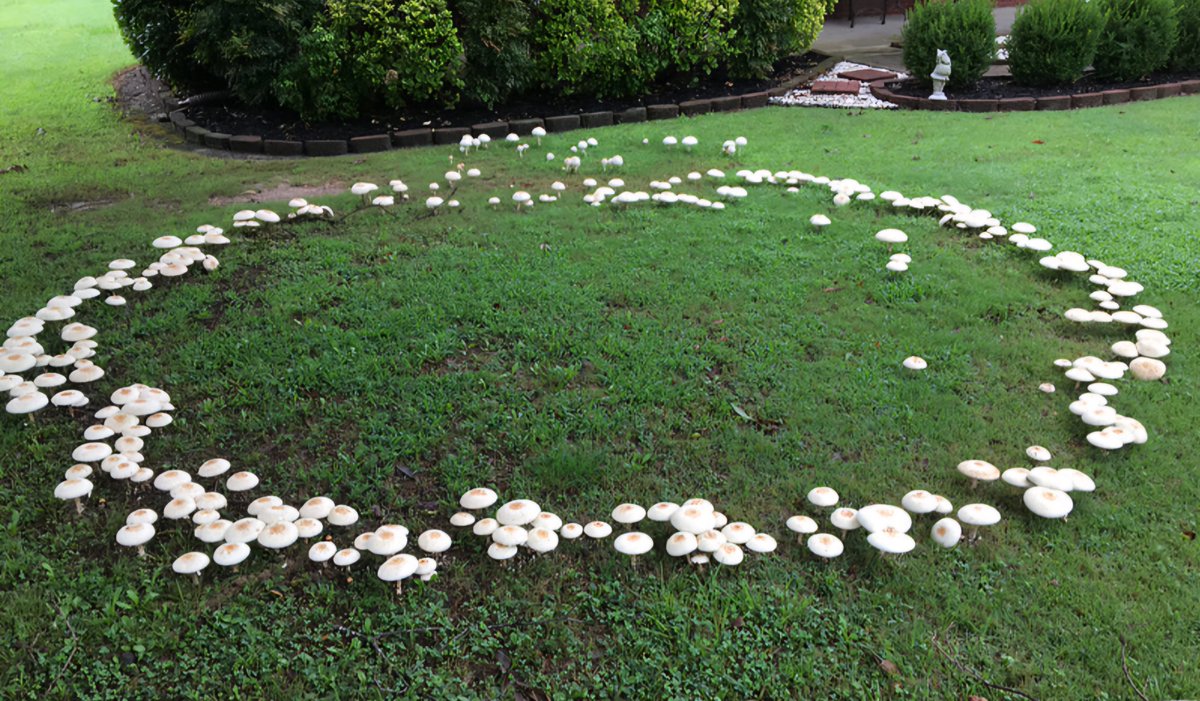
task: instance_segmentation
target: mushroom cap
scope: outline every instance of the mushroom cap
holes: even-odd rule
[[[869,544],[882,552],[893,554],[903,554],[911,551],[915,546],[915,540],[906,533],[889,528],[870,533],[867,538]]]
[[[732,522],[725,525],[721,530],[722,535],[726,538],[727,541],[738,545],[743,545],[750,541],[757,533],[756,529],[748,523],[742,522]]]
[[[328,514],[326,519],[330,525],[339,526],[348,526],[357,522],[359,518],[358,512],[350,506],[344,505],[336,505]]]
[[[389,556],[398,553],[407,546],[408,530],[402,526],[391,524],[378,527],[366,541],[366,549],[377,555]]]
[[[374,531],[368,531],[358,534],[352,543],[354,549],[361,551],[367,550],[374,535]]]
[[[168,519],[177,520],[188,517],[197,509],[194,500],[186,497],[174,498],[163,507],[163,516]]]
[[[93,442],[83,444],[75,448],[72,453],[73,460],[78,463],[91,463],[98,462],[113,454],[112,447],[104,443]]]
[[[871,504],[858,510],[856,520],[867,531],[874,532],[891,529],[901,533],[905,533],[912,528],[912,517],[902,508],[886,504]]]
[[[257,541],[261,546],[272,549],[282,549],[294,544],[299,537],[298,528],[290,521],[279,521],[266,526],[257,536]]]
[[[398,581],[411,577],[416,572],[418,565],[418,558],[408,554],[399,554],[391,557],[379,566],[377,574],[380,580],[389,582]]]
[[[332,560],[336,566],[344,567],[348,567],[358,562],[361,558],[361,554],[358,550],[351,548],[346,548],[338,551],[333,555]]]
[[[205,524],[201,524],[196,527],[193,532],[197,539],[207,543],[215,543],[223,540],[226,532],[233,525],[230,521],[223,519],[218,520]]]
[[[725,543],[714,551],[712,557],[720,564],[727,566],[738,566],[744,559],[744,551],[738,545],[731,543]]]
[[[1031,485],[1028,478],[1031,470],[1021,467],[1015,467],[1004,470],[1001,476],[1002,481],[1010,485],[1020,488],[1027,488]]]
[[[851,508],[839,508],[832,513],[830,517],[831,524],[835,527],[841,530],[854,530],[862,527],[857,518],[858,511]]]
[[[585,525],[584,532],[589,538],[600,539],[610,536],[612,532],[612,527],[608,524],[601,521],[592,521]]]
[[[327,518],[336,505],[332,499],[324,496],[318,496],[309,499],[300,507],[299,512],[300,517],[304,518],[321,519]]]
[[[1026,455],[1032,460],[1039,462],[1045,462],[1052,459],[1052,455],[1049,450],[1044,447],[1037,445],[1033,445],[1026,448]]]
[[[266,524],[256,518],[249,517],[238,520],[227,527],[224,532],[223,537],[226,542],[237,542],[248,543],[257,539],[258,535],[266,528]]]
[[[299,537],[304,538],[312,538],[318,536],[323,530],[324,526],[319,520],[312,518],[301,518],[293,522],[298,532]]]
[[[93,488],[93,483],[89,480],[85,478],[77,478],[73,479],[68,479],[58,484],[54,490],[54,496],[59,499],[64,500],[70,500],[84,497],[90,494]]]
[[[712,552],[728,541],[726,537],[718,530],[712,529],[697,535],[698,550],[705,552]]]
[[[1057,469],[1042,466],[1033,468],[1028,473],[1027,479],[1031,486],[1043,486],[1061,491],[1068,492],[1073,489],[1073,481],[1069,475],[1061,475]]]
[[[524,525],[530,523],[541,511],[540,505],[530,500],[524,499],[518,499],[507,502],[498,509],[495,517],[497,521],[503,525]]]
[[[706,499],[700,498],[692,498],[684,502],[681,506],[681,508],[699,508],[711,512],[715,511],[714,505]]]
[[[941,495],[934,495],[937,502],[935,509],[936,512],[940,514],[950,514],[953,510],[953,506],[950,500]]]
[[[716,524],[716,520],[713,510],[695,506],[689,506],[685,505],[674,512],[670,518],[670,524],[679,531],[699,534],[714,528]]]
[[[1045,487],[1038,486],[1027,489],[1022,499],[1025,505],[1033,514],[1046,518],[1065,518],[1073,508],[1073,499],[1065,492]]]
[[[434,529],[430,529],[422,533],[418,538],[418,547],[425,552],[434,554],[443,552],[449,549],[452,544],[452,540],[450,536],[442,530]]]
[[[623,555],[628,555],[632,556],[645,555],[649,551],[654,549],[654,539],[643,533],[639,533],[635,531],[630,531],[632,532],[619,534],[618,537],[612,541],[613,548]]]
[[[940,545],[946,548],[950,548],[954,547],[959,543],[962,533],[961,525],[954,519],[948,517],[941,519],[934,524],[931,530],[931,538]]]
[[[559,531],[560,536],[565,539],[572,540],[576,539],[584,535],[584,530],[583,526],[577,523],[566,523]]]
[[[698,544],[696,536],[690,533],[684,532],[677,532],[668,539],[665,547],[669,556],[676,557],[681,557],[689,554],[697,550]]]
[[[465,527],[473,525],[476,521],[475,516],[466,511],[460,511],[450,517],[449,521],[452,526],[459,527]]]
[[[477,521],[473,524],[472,531],[476,536],[491,536],[500,526],[499,522],[492,518],[484,518]]]
[[[329,541],[318,541],[311,546],[308,552],[308,556],[311,561],[318,562],[325,562],[332,558],[338,550],[336,545]]]
[[[1122,438],[1107,430],[1094,431],[1087,434],[1086,438],[1089,443],[1095,447],[1107,450],[1114,450],[1122,448],[1126,443]]]
[[[236,492],[247,491],[253,488],[259,484],[259,479],[254,473],[246,471],[241,471],[234,474],[227,479],[226,484],[226,488],[230,491]]]
[[[876,240],[889,244],[902,243],[906,242],[908,238],[904,232],[898,229],[889,228],[878,231],[875,235]]]
[[[929,513],[935,511],[938,503],[935,495],[925,490],[918,489],[909,492],[901,499],[901,506],[907,511],[914,514],[920,514]]]
[[[1093,492],[1096,487],[1095,483],[1090,476],[1078,470],[1071,468],[1058,469],[1058,475],[1068,477],[1072,483],[1072,491],[1089,492]],[[1042,487],[1047,485],[1038,485]]]
[[[1001,513],[993,507],[989,505],[978,503],[966,505],[960,508],[957,513],[958,520],[966,524],[973,526],[990,526],[996,524],[1001,520]]]
[[[807,500],[812,504],[819,507],[829,507],[837,504],[840,498],[839,494],[833,488],[823,487],[817,487],[809,491],[806,496]]]
[[[506,546],[517,546],[524,545],[528,539],[528,531],[523,527],[511,525],[507,525],[497,529],[491,534],[494,542]]]
[[[835,558],[842,554],[844,546],[841,540],[834,535],[822,533],[818,533],[809,537],[805,544],[814,555],[824,558]]]
[[[221,458],[212,458],[202,463],[198,469],[198,476],[206,478],[219,476],[230,470],[231,464],[228,460]]]
[[[357,195],[365,195],[373,191],[378,189],[378,186],[372,183],[364,182],[357,182],[352,185],[351,190],[352,194]]]
[[[188,575],[198,573],[209,565],[210,559],[206,554],[198,552],[188,552],[173,561],[172,568],[176,573]]]
[[[216,548],[212,556],[213,562],[221,566],[235,566],[241,563],[250,555],[251,549],[246,543],[226,543]]]
[[[826,215],[820,214],[815,214],[810,217],[810,225],[819,228],[827,226],[831,224],[831,220]]]
[[[1166,369],[1165,363],[1158,359],[1146,357],[1139,357],[1132,360],[1129,364],[1129,370],[1135,379],[1143,381],[1155,381],[1160,379],[1165,375]]]
[[[559,538],[557,534],[554,530],[542,527],[538,527],[528,531],[528,536],[525,543],[526,547],[536,552],[543,553],[552,551],[558,546]]]
[[[544,528],[555,531],[562,527],[563,523],[562,519],[554,513],[542,511],[528,525],[532,528]]]
[[[493,542],[489,547],[487,553],[491,559],[500,561],[510,559],[518,553],[518,548],[514,546],[503,545],[499,543]]]
[[[279,496],[269,495],[255,499],[249,503],[246,510],[248,514],[257,517],[270,507],[283,505],[283,501]]]
[[[959,472],[972,479],[982,481],[994,481],[1000,477],[1000,470],[990,463],[982,460],[973,459],[960,462],[957,467]]]
[[[138,523],[128,524],[118,530],[116,536],[116,541],[119,545],[130,547],[142,545],[149,541],[155,534],[155,529],[151,523],[143,522]]]
[[[633,524],[642,521],[645,517],[647,512],[646,509],[636,504],[629,503],[625,503],[616,507],[611,514],[613,520],[622,524]]]
[[[903,361],[903,365],[906,369],[915,370],[923,370],[927,368],[927,361],[917,356],[910,356]]]
[[[765,554],[775,551],[778,546],[777,540],[770,535],[765,533],[756,533],[753,538],[745,543],[746,549],[759,553]]]
[[[804,515],[794,515],[787,520],[786,525],[790,531],[800,534],[805,534],[814,533],[820,528],[814,519]]]

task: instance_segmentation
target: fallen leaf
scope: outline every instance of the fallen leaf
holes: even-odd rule
[[[1043,140],[1037,139],[1039,140],[1035,140],[1032,142],[1033,144],[1042,145],[1045,143]]]
[[[898,666],[894,662],[884,659],[879,662],[879,668],[887,674],[894,676],[900,673]]]
[[[737,414],[742,418],[748,421],[753,421],[754,419],[746,412],[742,408],[735,404],[730,404],[736,414]]]

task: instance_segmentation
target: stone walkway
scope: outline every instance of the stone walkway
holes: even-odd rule
[[[904,20],[903,15],[888,15],[886,24],[880,24],[878,16],[863,16],[856,20],[855,27],[851,28],[848,20],[828,20],[812,48],[823,53],[843,57],[846,61],[900,71],[905,70],[901,50],[891,45],[899,42]],[[993,9],[998,34],[1008,34],[1015,16],[1016,7]]]

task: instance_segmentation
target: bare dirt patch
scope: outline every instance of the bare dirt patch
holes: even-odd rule
[[[162,97],[169,94],[167,88],[159,81],[151,76],[143,66],[137,65],[128,68],[116,74],[112,80],[117,106],[127,118],[143,118],[157,122],[166,121],[166,111]]]
[[[295,198],[309,198],[343,193],[347,190],[345,182],[339,181],[331,181],[320,185],[293,185],[289,183],[283,183],[268,187],[255,187],[233,196],[213,196],[209,198],[209,205],[220,206],[241,203],[257,203],[275,201],[286,201]]]

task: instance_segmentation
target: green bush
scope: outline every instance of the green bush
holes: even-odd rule
[[[536,70],[541,86],[549,90],[559,90],[563,95],[588,94],[603,97],[617,97],[635,94],[645,89],[653,76],[639,56],[638,33],[624,19],[610,0],[542,0],[537,6],[538,20],[535,38],[537,49]]]
[[[640,54],[643,61],[650,61],[652,72],[673,81],[679,76],[699,77],[708,75],[722,63],[730,51],[733,34],[730,27],[738,5],[738,0],[652,0],[638,26],[641,37]]]
[[[531,41],[532,19],[529,7],[523,0],[458,0],[452,9],[455,15],[468,20],[460,23],[459,32],[465,52],[464,81],[464,97],[468,100],[492,107],[526,91],[537,82]]]
[[[348,50],[347,61],[355,88],[363,105],[374,108],[376,99],[388,108],[399,108],[414,104],[440,104],[451,107],[456,101],[462,84],[459,73],[462,48],[454,28],[451,14],[442,0],[329,0],[327,8],[333,33],[343,39]]]
[[[1076,82],[1094,59],[1104,21],[1103,15],[1097,4],[1088,0],[1031,0],[1017,15],[1006,44],[1009,68],[1016,82],[1028,85],[1049,85]]]
[[[732,24],[733,37],[729,62],[730,72],[734,77],[755,78],[769,75],[776,61],[793,53],[803,51],[813,43],[823,27],[825,16],[832,10],[837,0],[740,0]]]
[[[283,69],[272,87],[278,102],[283,106],[296,112],[308,122],[334,118],[352,118],[359,113],[358,96],[352,81],[344,79],[350,74],[344,64],[344,57],[349,55],[344,40],[325,27],[317,26],[301,38],[299,45],[299,55]]]
[[[1179,0],[1175,10],[1178,22],[1178,39],[1171,57],[1170,64],[1171,68],[1178,71],[1200,71],[1200,0]]]
[[[937,50],[947,50],[952,63],[952,74],[947,86],[952,89],[969,87],[979,80],[993,62],[996,48],[995,39],[996,32],[991,0],[927,0],[917,4],[908,11],[902,32],[903,56],[905,64],[914,78],[928,85],[931,81],[930,76],[936,64]]]
[[[1094,61],[1096,75],[1105,79],[1123,81],[1136,80],[1166,66],[1177,41],[1178,27],[1173,0],[1098,0],[1106,19]]]
[[[199,91],[220,87],[222,83],[221,77],[209,70],[209,66],[196,64],[193,55],[197,47],[195,40],[183,33],[183,28],[191,26],[191,13],[195,4],[193,0],[113,0],[114,14],[119,28],[133,55],[158,77],[168,83]]]

